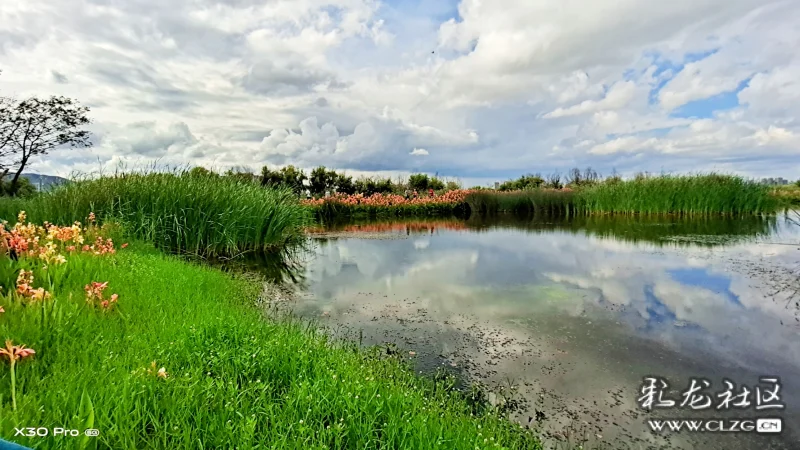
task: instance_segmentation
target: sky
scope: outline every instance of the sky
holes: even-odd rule
[[[800,3],[796,0],[385,0],[2,0],[0,15],[0,96],[66,95],[91,108],[93,148],[58,150],[35,162],[28,171],[56,175],[161,165],[201,165],[218,169],[324,165],[355,175],[400,175],[423,172],[483,185],[529,173],[547,174],[590,166],[602,174],[721,172],[757,177],[800,178]]]

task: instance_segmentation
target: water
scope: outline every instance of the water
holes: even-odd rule
[[[800,448],[800,296],[791,297],[800,280],[800,230],[780,216],[766,219],[647,220],[624,218],[602,218],[551,221],[513,218],[346,224],[320,231],[294,282],[300,291],[291,304],[297,314],[320,321],[332,333],[361,339],[364,345],[394,344],[416,355],[410,356],[419,371],[449,370],[468,382],[481,382],[493,392],[492,398],[520,400],[512,418],[526,425],[538,426],[553,440],[588,441],[589,449],[604,443],[612,448]],[[780,375],[785,410],[694,411],[690,409],[644,412],[636,403],[644,376],[664,376],[673,386],[672,396],[679,401],[691,377],[706,377],[714,384],[708,393],[721,391],[723,377],[754,388],[760,376]],[[756,417],[782,417],[784,430],[780,435],[748,433],[667,433],[655,436],[645,425],[646,419],[669,417],[691,418]]]

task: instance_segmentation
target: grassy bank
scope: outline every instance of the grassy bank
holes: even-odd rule
[[[33,448],[112,448],[116,449],[237,448],[541,448],[533,436],[451,390],[452,383],[419,378],[405,364],[409,356],[388,358],[329,341],[302,323],[268,320],[253,304],[260,291],[259,283],[164,255],[144,243],[101,256],[90,251],[68,255],[66,262],[45,268],[38,258],[15,261],[1,256],[0,336],[28,346],[37,352],[16,363],[16,411],[10,399],[11,376],[6,363],[0,375],[0,436]],[[99,437],[14,437],[14,427],[57,427],[81,430],[92,427],[101,431]],[[53,297],[37,300],[13,291],[19,267],[33,270],[33,286],[43,286]],[[107,281],[106,298],[112,293],[119,295],[111,306],[87,302],[86,283]]]
[[[298,199],[289,189],[266,188],[231,177],[193,176],[186,173],[160,173],[138,174],[134,173],[74,182],[30,199],[3,200],[0,204],[0,218],[11,220],[19,210],[28,211],[30,219],[37,224],[45,220],[56,224],[65,225],[84,220],[92,210],[100,221],[113,220],[123,224],[132,235],[173,252],[195,254],[206,256],[234,255],[250,251],[278,249],[302,237],[302,227],[311,220],[308,210],[300,206]]]
[[[780,203],[771,192],[771,188],[736,176],[711,174],[707,175],[641,177],[631,180],[610,179],[580,186],[573,189],[535,189],[512,192],[500,192],[482,191],[471,193],[466,199],[472,211],[482,215],[506,212],[521,214],[536,213],[558,215],[604,214],[647,215],[683,215],[692,216],[715,215],[738,215],[768,213],[774,212]]]

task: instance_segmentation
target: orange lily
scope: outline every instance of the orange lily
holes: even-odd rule
[[[15,372],[15,366],[17,361],[36,353],[33,349],[27,348],[23,345],[13,345],[13,341],[9,340],[5,340],[5,348],[0,348],[0,357],[6,357],[10,363],[11,380],[12,402],[12,409],[16,411],[16,396],[15,389],[16,385]]]

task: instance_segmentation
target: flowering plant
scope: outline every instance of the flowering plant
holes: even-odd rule
[[[15,367],[18,360],[31,356],[36,352],[32,349],[28,348],[23,345],[14,345],[12,340],[5,340],[5,348],[0,348],[0,358],[4,357],[9,361],[10,365],[11,390],[12,394],[12,409],[16,411],[16,394],[15,390],[16,384],[16,376]]]
[[[401,206],[412,206],[417,205],[421,206],[432,205],[455,204],[464,202],[467,196],[474,191],[471,190],[451,190],[439,196],[431,195],[406,198],[404,196],[395,194],[384,194],[376,193],[369,196],[360,193],[351,195],[336,193],[329,197],[316,199],[310,199],[302,200],[301,203],[308,206],[321,206],[326,203],[330,203],[353,206],[360,205],[378,207]]]

